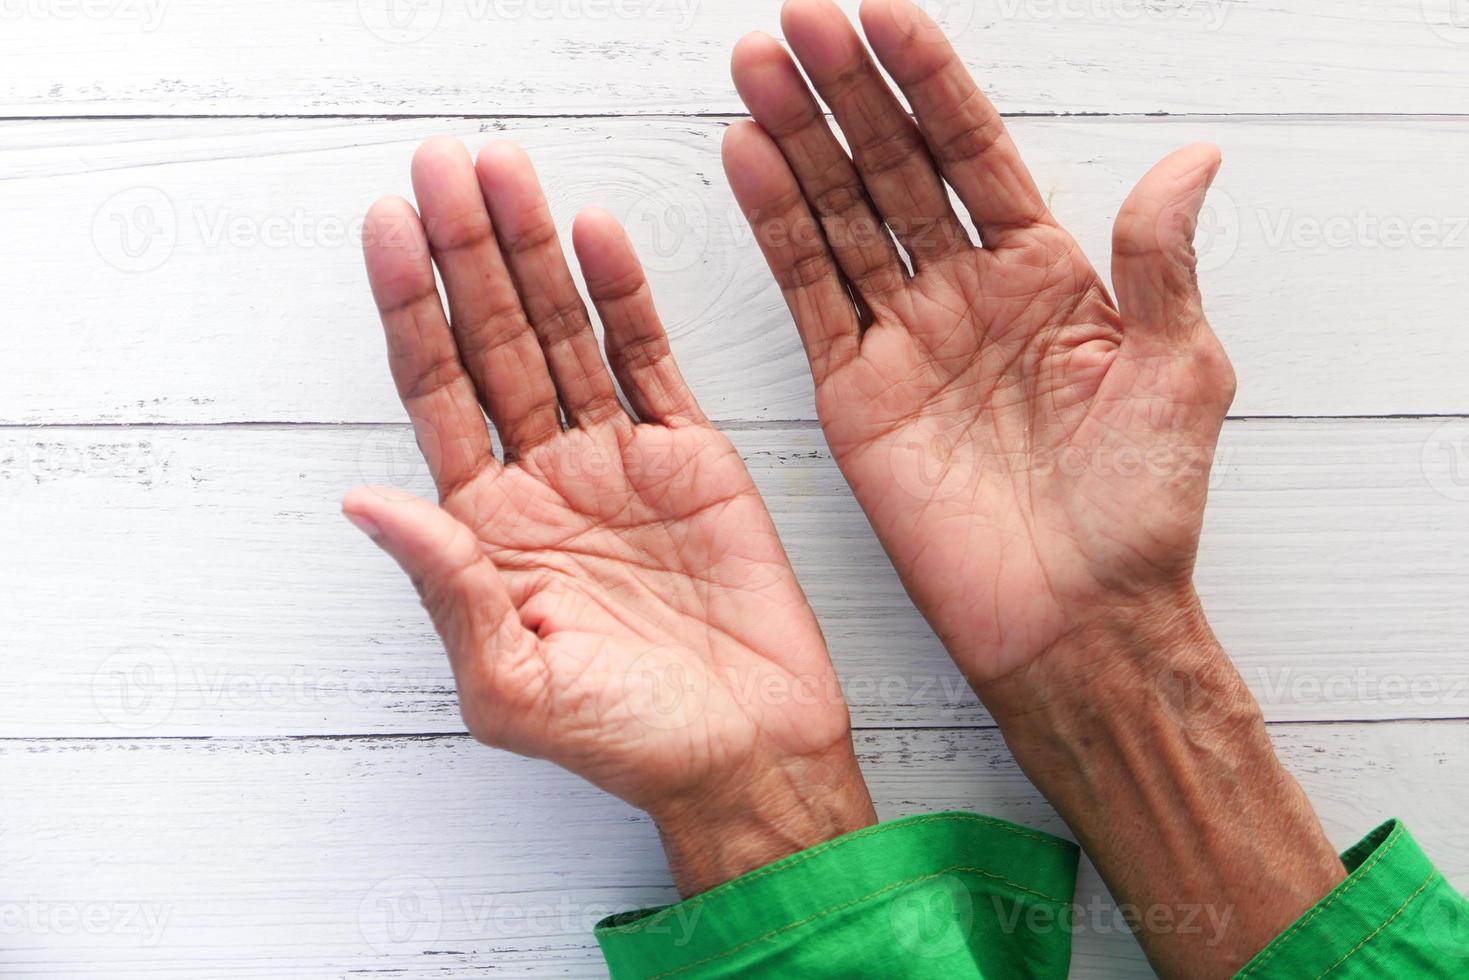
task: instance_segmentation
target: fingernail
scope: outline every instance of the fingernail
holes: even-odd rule
[[[379,539],[382,533],[381,527],[374,521],[362,514],[344,511],[344,516],[354,525],[375,541]]]

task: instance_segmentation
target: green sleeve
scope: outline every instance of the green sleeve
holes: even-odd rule
[[[1073,896],[1078,853],[1073,843],[997,819],[968,813],[950,812],[902,819],[862,830],[788,857],[675,905],[620,914],[598,923],[596,934],[614,980],[762,977],[843,978],[851,977],[916,978],[1065,978],[1070,960],[1071,930],[1064,927]]]
[[[1393,978],[1469,978],[1469,903],[1435,869],[1399,821],[1390,819],[1342,855],[1349,876],[1245,965],[1236,977],[1263,980],[1329,977],[1333,980]]]

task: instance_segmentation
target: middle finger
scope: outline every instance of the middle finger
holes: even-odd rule
[[[782,10],[782,26],[789,44],[845,134],[859,173],[877,209],[918,267],[973,245],[956,215],[919,130],[882,77],[846,16],[831,0],[790,0]]]

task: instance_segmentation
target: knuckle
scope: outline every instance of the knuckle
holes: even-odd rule
[[[903,169],[923,150],[913,126],[905,120],[905,124],[900,124],[889,129],[875,134],[857,148],[858,165],[869,177],[878,178],[887,176]]]
[[[590,321],[586,311],[579,299],[562,299],[554,300],[536,319],[536,331],[543,346],[549,348],[567,343],[586,332],[590,332]]]
[[[831,275],[832,267],[826,255],[818,252],[808,252],[794,258],[779,270],[776,276],[779,287],[786,291],[801,290],[817,284]]]
[[[1003,122],[998,116],[991,113],[976,113],[972,111],[977,93],[971,93],[959,107],[959,118],[965,121],[958,124],[952,133],[937,142],[934,155],[942,165],[971,163],[985,156],[999,145],[1005,134]]]
[[[850,216],[855,212],[866,212],[866,194],[857,183],[838,178],[820,188],[813,197],[811,202],[815,211],[823,215]]]
[[[538,251],[550,247],[556,242],[557,236],[555,225],[548,221],[537,220],[524,227],[509,233],[502,233],[501,244],[507,254],[520,254]]]
[[[609,358],[614,368],[620,372],[644,370],[652,368],[671,355],[671,349],[666,337],[660,333],[656,335],[639,336],[614,345],[609,352]]]
[[[403,394],[405,400],[419,400],[433,396],[454,384],[462,377],[462,367],[456,354],[451,353],[431,358],[418,365],[404,385]]]

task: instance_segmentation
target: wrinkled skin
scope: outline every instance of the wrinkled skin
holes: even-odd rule
[[[1202,312],[1193,271],[1192,234],[1204,193],[1218,166],[1218,150],[1203,144],[1174,153],[1145,177],[1120,210],[1114,227],[1114,277],[1120,308],[1072,237],[1055,222],[996,112],[975,86],[932,20],[902,0],[868,0],[861,12],[869,43],[914,108],[916,126],[881,79],[844,14],[825,0],[791,0],[782,12],[785,36],[852,146],[851,157],[834,141],[815,98],[780,45],[759,33],[743,39],[734,56],[734,80],[755,121],[730,127],[724,149],[726,172],[797,322],[812,365],[817,409],[834,456],[911,594],[971,682],[978,686],[1031,664],[1102,609],[1189,591],[1212,452],[1235,386],[1232,371]],[[952,210],[942,177],[966,206],[982,241],[974,242]]]
[[[611,216],[591,210],[578,217],[573,238],[589,290],[605,328],[608,359],[636,418],[620,404],[528,158],[513,145],[491,145],[474,165],[457,141],[436,139],[415,157],[414,182],[423,219],[407,202],[388,198],[372,208],[366,228],[368,274],[385,326],[393,375],[439,490],[440,506],[391,490],[366,488],[349,495],[343,509],[405,568],[419,590],[452,660],[465,723],[480,740],[520,753],[550,759],[656,816],[666,837],[693,823],[707,849],[715,847],[721,824],[747,820],[785,836],[794,850],[873,820],[871,806],[852,754],[848,715],[817,622],[795,578],[764,504],[735,448],[703,416],[678,373],[631,244]],[[829,796],[830,826],[801,823],[799,797],[808,792]],[[442,274],[450,309],[442,308],[430,260]],[[493,454],[485,412],[498,431],[504,458]],[[752,852],[739,858],[752,867],[778,856]],[[679,882],[695,890],[710,883],[690,871]],[[730,847],[747,848],[752,832],[745,826]],[[716,881],[749,867],[714,869]]]

